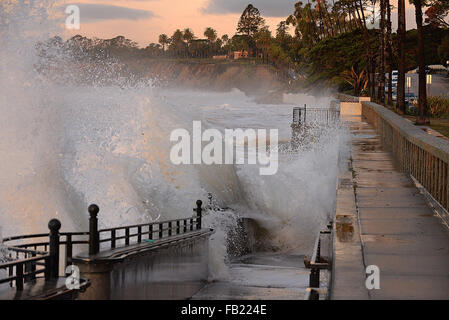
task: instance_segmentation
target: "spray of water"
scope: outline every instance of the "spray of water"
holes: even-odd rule
[[[212,192],[220,205],[232,208],[224,211],[210,211],[205,218],[205,223],[216,228],[211,244],[212,278],[225,277],[226,240],[229,228],[236,224],[236,215],[254,219],[270,232],[269,246],[282,250],[309,248],[316,231],[331,212],[334,204],[338,153],[341,129],[335,128],[326,130],[314,147],[298,153],[282,155],[278,173],[273,176],[260,176],[255,165],[196,165],[176,166],[169,161],[170,133],[175,128],[191,128],[192,120],[202,120],[206,128],[279,128],[281,140],[287,141],[290,136],[291,105],[261,105],[237,90],[225,93],[159,89],[149,80],[139,81],[123,75],[123,68],[118,61],[105,60],[88,67],[79,65],[70,52],[55,49],[42,58],[42,44],[61,23],[52,19],[53,1],[8,1],[0,3],[0,71],[0,193],[0,221],[4,235],[46,231],[46,222],[55,216],[62,221],[63,230],[86,230],[88,219],[86,209],[91,202],[100,205],[100,227],[132,224],[157,219],[168,219],[189,216],[197,198],[207,202],[206,193]],[[302,104],[306,96],[287,97]],[[319,103],[328,105],[328,99]]]

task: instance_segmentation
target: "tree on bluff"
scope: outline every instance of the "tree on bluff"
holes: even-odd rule
[[[238,23],[237,28],[237,33],[246,35],[251,37],[254,33],[258,32],[261,27],[265,25],[265,20],[261,17],[258,9],[251,4],[249,4],[245,9],[242,14]]]

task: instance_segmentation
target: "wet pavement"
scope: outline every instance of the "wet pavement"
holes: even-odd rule
[[[339,187],[337,191],[337,208],[335,221],[336,235],[334,245],[335,254],[332,299],[449,299],[449,229],[430,207],[409,176],[399,171],[389,153],[384,151],[379,138],[372,126],[363,121],[360,116],[352,116],[346,119],[352,135],[352,154],[347,164],[348,170],[341,174]],[[380,289],[367,289],[365,285],[366,275],[365,268],[370,265],[376,265],[380,271]]]
[[[302,255],[294,255],[278,253],[258,253],[246,256],[232,262],[229,266],[229,279],[210,283],[197,293],[192,299],[196,299],[217,300],[221,299],[262,300],[270,299],[277,300],[282,300],[289,299],[294,300],[303,299],[305,295],[305,290],[309,282],[309,276],[310,270],[305,268]],[[327,280],[323,278],[323,283]]]

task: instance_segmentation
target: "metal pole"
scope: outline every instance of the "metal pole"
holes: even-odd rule
[[[201,200],[197,200],[196,202],[197,208],[193,210],[195,210],[197,214],[197,220],[196,218],[197,226],[197,230],[198,230],[202,228],[202,202]]]
[[[99,239],[98,224],[98,220],[97,216],[99,212],[99,207],[95,204],[91,204],[88,209],[89,215],[90,215],[89,222],[89,254],[92,255],[97,254],[99,251]]]
[[[72,236],[73,235],[69,234],[67,235],[66,236],[66,248],[65,263],[64,267],[65,269],[68,265],[72,264],[72,257],[73,247],[72,240]],[[69,276],[70,274],[70,273],[68,274]],[[67,276],[67,274],[65,275]]]
[[[22,263],[20,263],[16,265],[16,275],[17,279],[16,280],[16,288],[18,291],[22,291],[23,289],[24,282],[23,271],[24,264]]]
[[[48,266],[49,270],[49,278],[57,278],[59,274],[59,249],[60,243],[59,234],[59,230],[61,227],[61,222],[57,219],[51,219],[48,224],[48,228],[50,229],[49,238],[49,253],[50,257]]]
[[[320,276],[320,270],[317,268],[312,267],[311,269],[309,281],[309,287],[314,288],[319,288]]]
[[[307,110],[306,104],[304,104],[304,124],[306,124],[306,112],[307,114],[306,108]]]
[[[408,94],[407,92],[408,96],[408,104],[410,104],[410,87],[408,87]]]
[[[299,145],[299,137],[301,122],[301,111],[300,107],[294,107],[293,110],[293,117],[291,126],[292,130],[291,143],[292,149],[297,149]]]
[[[319,295],[318,291],[317,291],[313,289],[312,289],[310,293],[310,300],[319,300]]]

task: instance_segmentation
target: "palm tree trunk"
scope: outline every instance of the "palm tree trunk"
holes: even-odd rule
[[[363,20],[363,22],[366,28],[366,20],[364,11],[363,6],[362,0],[359,0],[361,11],[362,16]]]
[[[385,0],[380,0],[380,15],[381,13],[380,22],[380,67],[379,74],[380,78],[378,95],[378,99],[381,104],[385,104]]]
[[[362,20],[360,21],[362,21],[365,28],[366,28],[366,22],[363,6],[362,0],[359,0],[360,12],[362,13],[360,13],[362,17]],[[357,10],[357,12],[359,15],[358,11],[358,7]]]
[[[357,2],[355,2],[355,4],[354,9],[357,14],[358,20],[355,16],[355,12],[354,15],[354,17],[358,22],[359,20],[360,26],[362,28],[366,27],[366,25],[365,23],[362,27],[362,21],[358,8]]]
[[[387,22],[386,21],[387,27],[386,41],[387,59],[387,71],[389,75],[388,78],[388,94],[387,103],[388,105],[392,105],[392,67],[393,59],[392,42],[392,38],[391,34],[392,32],[391,15],[391,11],[390,0],[386,0]]]
[[[365,49],[365,53],[368,64],[366,69],[367,71],[369,93],[370,97],[375,98],[375,62],[373,56],[373,51],[371,47],[370,35],[366,25],[366,21],[363,9],[363,5],[361,1],[356,1],[352,4],[354,19],[358,24],[363,33],[363,38]],[[359,13],[358,2],[360,5],[360,11]],[[358,18],[354,15],[356,11]]]
[[[352,31],[354,29],[354,25],[352,19],[352,15],[350,10],[348,10],[349,24],[349,31]]]
[[[326,38],[325,30],[327,34],[328,33],[323,22],[323,18],[321,10],[321,6],[320,1],[317,2],[318,10],[318,15],[320,22],[321,23],[319,23],[322,36],[322,39]]]
[[[398,34],[399,50],[398,73],[397,96],[397,108],[400,113],[405,113],[405,41],[406,43],[405,34],[405,30],[406,26],[405,21],[405,0],[398,0]]]
[[[427,108],[426,85],[426,76],[425,69],[424,50],[423,30],[422,7],[422,0],[414,0],[416,21],[417,25],[418,39],[418,52],[417,56],[419,71],[419,96],[418,100],[419,110],[419,114],[416,123],[421,125],[427,123]]]

